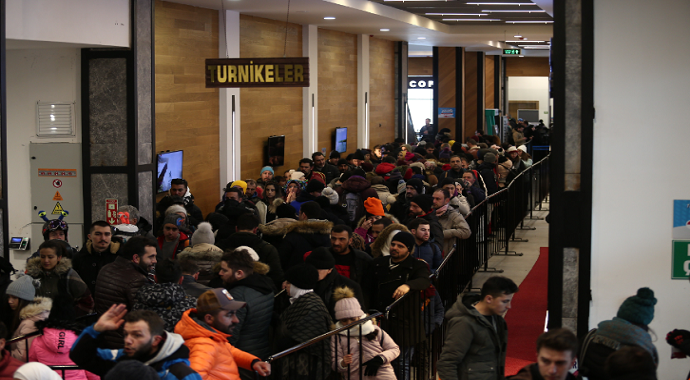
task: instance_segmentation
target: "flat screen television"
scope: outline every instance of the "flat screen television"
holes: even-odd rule
[[[168,191],[170,188],[172,179],[183,178],[183,150],[168,152],[162,152],[157,155],[157,192],[162,193]]]
[[[284,165],[285,143],[285,138],[284,134],[279,136],[270,136],[268,139],[268,143],[266,149],[266,164],[275,168],[276,167]]]
[[[345,153],[347,150],[347,127],[343,127],[339,128],[335,128],[335,136],[334,138],[335,142],[335,150],[339,152],[340,153]]]

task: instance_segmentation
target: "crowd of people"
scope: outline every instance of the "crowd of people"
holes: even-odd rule
[[[58,374],[38,365],[78,365],[80,369],[66,371],[69,379],[120,378],[133,375],[155,379],[254,379],[255,373],[265,377],[275,371],[287,379],[325,379],[336,373],[352,378],[381,379],[407,378],[415,345],[425,340],[431,330],[448,320],[446,342],[437,368],[441,379],[502,379],[507,335],[503,315],[518,287],[509,279],[497,276],[487,281],[480,294],[458,300],[446,313],[430,280],[457,241],[473,235],[466,220],[472,208],[511,182],[518,174],[532,164],[521,121],[517,122],[510,145],[479,131],[463,142],[451,140],[449,129],[427,134],[414,148],[400,139],[342,157],[336,150],[327,158],[319,151],[278,176],[274,167],[264,166],[254,179],[230,181],[222,190],[222,198],[213,210],[200,210],[185,179],[172,179],[170,191],[156,206],[155,222],[150,223],[131,205],[120,206],[117,226],[98,220],[91,225],[86,243],[78,251],[70,246],[67,222],[62,218],[47,220],[43,229],[44,241],[28,261],[24,273],[4,287],[0,336],[0,378],[36,379]],[[564,369],[577,352],[572,334],[566,330],[548,333],[536,343],[540,358],[537,367],[525,369],[516,378],[566,379],[542,373],[542,360]],[[420,309],[419,296],[430,302],[431,317],[410,323],[408,315],[397,316],[386,332],[364,310],[382,310],[407,294],[411,307]],[[264,361],[272,354],[305,342],[339,328],[339,333],[284,358],[279,369]],[[570,356],[555,360],[552,351],[568,351]],[[27,338],[12,343],[4,350],[6,338]]]

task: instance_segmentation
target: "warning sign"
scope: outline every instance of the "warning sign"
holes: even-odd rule
[[[53,180],[53,186],[56,188],[60,188],[62,185],[62,181],[60,179],[57,179]]]
[[[54,208],[53,209],[51,214],[60,215],[64,212],[64,210],[59,202],[56,202],[56,204]]]
[[[57,190],[53,198],[52,199],[52,200],[57,201],[62,201],[63,199],[60,194]]]
[[[50,169],[38,168],[38,176],[41,177],[77,177],[77,169]]]
[[[105,200],[106,206],[106,220],[109,224],[113,225],[116,224],[117,220],[118,206],[118,200],[116,199],[107,199]]]

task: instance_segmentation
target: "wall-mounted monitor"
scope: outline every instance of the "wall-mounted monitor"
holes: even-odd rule
[[[270,136],[268,139],[268,143],[266,149],[266,164],[275,168],[276,167],[284,165],[285,143],[285,138],[284,134],[279,136]]]
[[[159,153],[157,156],[157,192],[162,193],[168,191],[171,185],[171,180],[179,178],[183,178],[183,152],[181,149],[180,151],[166,152]]]
[[[336,128],[335,131],[335,135],[334,140],[335,144],[335,150],[341,153],[345,153],[347,150],[347,127],[342,127],[340,128]]]

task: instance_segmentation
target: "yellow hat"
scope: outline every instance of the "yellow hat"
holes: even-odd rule
[[[237,181],[232,182],[231,187],[238,187],[242,188],[243,192],[243,194],[246,194],[247,187],[247,183],[246,182],[241,180],[237,180]]]

